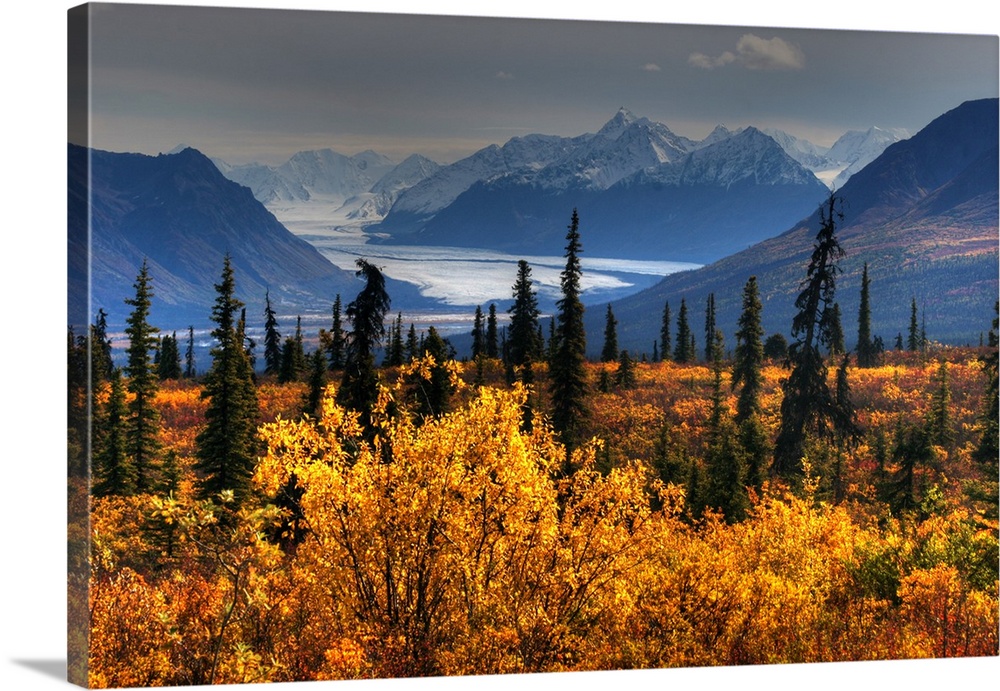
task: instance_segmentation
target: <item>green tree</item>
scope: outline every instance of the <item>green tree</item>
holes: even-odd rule
[[[421,420],[425,420],[438,417],[448,412],[454,388],[447,366],[450,356],[448,346],[435,327],[430,326],[423,344],[423,355],[432,357],[434,362],[427,379],[417,376],[413,377],[417,402],[417,412]]]
[[[91,381],[91,390],[95,392],[102,383],[110,381],[111,374],[114,369],[111,340],[107,333],[107,314],[103,309],[99,309],[95,319],[95,323],[90,327]]]
[[[612,310],[610,302],[607,306],[606,321],[604,336],[604,343],[602,351],[601,361],[606,363],[614,361],[618,359],[617,323]]]
[[[628,389],[633,388],[636,383],[635,365],[627,350],[622,350],[619,355],[618,362],[618,368],[616,373],[615,382],[619,388]]]
[[[667,301],[664,307],[661,325],[660,338],[660,355],[663,360],[669,360],[671,356],[671,314],[669,301]]]
[[[345,335],[342,320],[342,306],[340,293],[338,293],[335,298],[332,308],[332,322],[327,351],[329,366],[330,370],[339,370],[343,368],[345,363],[346,351]]]
[[[322,349],[317,348],[308,358],[310,364],[309,387],[303,398],[302,412],[315,417],[319,417],[321,413],[321,404],[327,383],[326,375],[328,364]]]
[[[918,315],[916,299],[912,297],[911,302],[911,313],[907,344],[907,350],[911,352],[916,352],[922,349],[922,341],[918,319]]]
[[[152,365],[151,352],[156,344],[158,330],[148,323],[153,292],[147,264],[145,259],[134,284],[135,296],[124,301],[132,310],[126,322],[125,332],[129,341],[126,356],[127,391],[133,396],[129,404],[129,421],[126,434],[126,450],[136,474],[135,489],[138,494],[152,491],[155,485],[154,476],[160,447],[159,436],[159,415],[153,404],[158,390],[158,381]]]
[[[196,377],[195,344],[193,325],[189,325],[187,346],[185,354],[185,364],[184,377],[190,379]]]
[[[477,305],[474,318],[474,324],[472,334],[472,357],[474,360],[485,354],[486,337],[485,328],[485,318],[480,305]]]
[[[781,404],[781,420],[776,440],[772,469],[777,475],[787,478],[801,475],[806,434],[810,432],[822,437],[830,434],[835,414],[835,403],[827,382],[827,366],[821,351],[822,346],[829,346],[833,337],[831,319],[838,264],[844,253],[836,237],[836,223],[844,217],[839,208],[840,199],[832,193],[821,209],[821,224],[807,270],[807,275],[795,304],[798,311],[792,321],[792,335],[797,339],[789,348],[788,358],[793,370],[783,384],[784,397]]]
[[[124,497],[136,493],[137,474],[135,467],[127,452],[126,431],[128,420],[125,391],[119,369],[113,369],[110,376],[110,393],[102,415],[95,420],[96,434],[93,468],[94,476],[93,495],[98,496],[120,495]]]
[[[491,303],[489,308],[487,320],[485,348],[485,353],[487,357],[495,359],[499,357],[498,324],[495,304]]]
[[[948,364],[942,357],[936,377],[936,387],[932,395],[928,412],[927,427],[929,443],[943,447],[948,447],[954,439],[955,434],[952,423],[950,410],[951,404],[951,393],[948,378]]]
[[[175,331],[172,335],[164,335],[160,342],[160,356],[158,364],[158,377],[161,381],[172,379],[180,379],[181,375],[181,366],[180,353],[176,333]]]
[[[531,278],[531,268],[525,260],[519,260],[516,280],[512,288],[514,302],[509,310],[511,316],[508,334],[508,349],[507,354],[508,366],[517,368],[537,359],[542,352],[538,337],[538,321],[539,311],[537,297]]]
[[[402,316],[399,312],[393,323],[390,334],[388,347],[384,364],[391,367],[398,367],[405,363],[405,346],[402,334]]]
[[[356,275],[365,280],[365,286],[347,307],[346,316],[352,327],[347,340],[345,367],[341,386],[337,394],[337,401],[343,406],[359,413],[361,423],[370,437],[374,432],[370,413],[378,400],[378,378],[375,369],[374,352],[385,337],[384,317],[392,302],[386,290],[385,277],[377,266],[359,257],[355,262],[358,268]]]
[[[705,335],[705,361],[710,363],[713,362],[713,350],[715,346],[714,342],[716,330],[716,314],[714,293],[710,293],[706,302]]]
[[[211,333],[216,345],[211,350],[212,364],[205,376],[202,397],[208,400],[205,416],[206,425],[197,436],[194,468],[200,474],[196,489],[199,499],[212,498],[224,490],[231,490],[237,506],[250,494],[250,480],[255,467],[258,450],[256,431],[259,415],[257,394],[250,363],[236,319],[244,304],[235,297],[235,277],[228,253],[225,257],[220,283],[215,284],[216,296],[210,319],[217,325]]]
[[[863,269],[859,310],[858,317],[858,337],[856,351],[857,366],[861,368],[869,368],[878,365],[878,356],[871,333],[870,282],[867,263],[865,263]]]
[[[776,333],[769,336],[764,343],[764,357],[771,360],[783,360],[787,358],[788,350],[788,343],[786,338],[780,333]]]
[[[762,371],[764,356],[762,317],[762,308],[755,276],[751,276],[744,287],[742,309],[738,324],[731,384],[732,388],[742,386],[737,402],[735,421],[738,425],[760,412],[760,399],[763,383]]]
[[[834,303],[827,318],[829,325],[829,329],[828,350],[831,355],[840,355],[846,352],[845,338],[842,323],[842,317],[841,310],[838,303]]]
[[[979,422],[980,437],[972,455],[973,460],[978,464],[983,474],[983,480],[969,487],[972,498],[987,503],[989,517],[996,521],[1000,499],[998,492],[998,460],[1000,456],[1000,377],[1000,354],[998,334],[1000,330],[1000,300],[995,305],[995,314],[988,337],[988,352],[981,359],[983,365],[985,380],[983,409]]]
[[[566,448],[568,465],[571,454],[579,442],[583,424],[589,413],[587,405],[587,382],[585,366],[586,350],[586,335],[584,325],[584,307],[580,298],[581,290],[580,282],[582,273],[579,255],[582,250],[580,241],[578,212],[574,208],[566,237],[567,242],[565,250],[566,265],[561,274],[561,299],[557,302],[558,316],[557,328],[558,356],[554,367],[550,374],[550,389],[552,397],[552,417],[553,427]]]
[[[692,345],[693,337],[688,323],[687,310],[685,299],[682,297],[677,320],[677,334],[673,360],[679,363],[687,363],[693,360],[695,355]]]
[[[265,320],[264,353],[265,367],[264,374],[278,375],[282,366],[282,343],[275,312],[271,304],[268,290],[265,295],[265,308],[264,312]]]

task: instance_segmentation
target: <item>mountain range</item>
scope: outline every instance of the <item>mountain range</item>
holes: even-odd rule
[[[71,144],[68,151],[69,281],[70,315],[87,315],[102,307],[109,315],[109,323],[121,325],[129,310],[122,301],[135,293],[133,285],[144,259],[147,263],[154,293],[152,315],[178,326],[207,323],[216,294],[214,284],[220,280],[225,254],[229,254],[236,278],[237,296],[255,313],[261,311],[266,290],[277,309],[300,311],[311,309],[328,311],[336,292],[351,296],[358,290],[354,274],[336,268],[311,245],[290,232],[253,197],[250,190],[227,179],[204,154],[189,148],[175,154],[154,156],[93,150]]]
[[[836,289],[849,349],[855,339],[862,269],[867,262],[871,280],[872,330],[891,348],[898,333],[907,334],[913,299],[917,304],[931,340],[954,343],[974,343],[989,328],[998,294],[998,99],[967,102],[939,117],[910,139],[892,144],[880,156],[851,177],[836,193],[843,201],[843,216],[836,233],[845,253]],[[718,325],[732,348],[737,319],[742,308],[742,289],[748,278],[756,275],[763,305],[765,331],[788,336],[795,303],[821,221],[818,208],[808,218],[780,234],[702,268],[669,276],[653,287],[613,303],[622,347],[648,353],[659,336],[660,321],[650,315],[661,315],[669,302],[675,319],[682,299],[686,302],[693,331],[703,340],[700,329],[708,294],[714,294]],[[600,349],[604,310],[588,313],[588,334],[591,351]],[[581,233],[587,248],[586,231],[581,218]]]
[[[492,249],[517,253],[560,253],[565,216],[575,206],[592,220],[592,249],[607,256],[645,258],[653,251],[681,261],[708,262],[761,240],[809,213],[826,191],[814,173],[848,175],[906,132],[877,130],[847,133],[831,148],[821,147],[776,130],[763,133],[751,127],[732,131],[721,125],[700,142],[673,133],[665,124],[638,117],[623,107],[595,133],[570,137],[536,134],[512,138],[503,145],[490,145],[446,167],[414,154],[394,168],[388,159],[369,150],[350,157],[328,150],[300,152],[280,166],[215,164],[230,178],[251,188],[256,198],[280,214],[283,202],[342,204],[337,216],[343,224],[364,227],[376,241],[398,244],[443,245]]]

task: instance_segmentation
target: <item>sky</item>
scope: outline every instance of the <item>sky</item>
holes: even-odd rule
[[[777,128],[826,146],[846,131],[874,126],[904,128],[912,133],[965,100],[998,96],[997,36],[984,35],[852,31],[568,19],[537,19],[135,5],[95,5],[92,14],[91,143],[95,148],[156,154],[185,144],[234,164],[256,161],[278,165],[299,150],[329,148],[350,155],[369,148],[399,160],[414,152],[448,164],[490,144],[533,132],[571,136],[598,130],[621,107],[663,123],[679,134],[700,140],[716,126]],[[357,9],[346,3],[326,3],[335,9]],[[75,132],[70,138],[81,144],[86,136]]]

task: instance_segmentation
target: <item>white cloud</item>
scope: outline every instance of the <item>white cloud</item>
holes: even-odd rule
[[[661,71],[660,66],[655,63],[650,62],[643,65],[641,69],[648,72],[657,72]]]
[[[496,73],[495,78],[501,80],[513,80],[514,78],[513,74],[506,72],[501,70]]]
[[[751,34],[744,34],[737,43],[736,52],[726,51],[715,58],[699,52],[693,53],[688,57],[688,63],[692,66],[704,69],[712,69],[734,63],[753,70],[801,70],[805,64],[805,55],[799,47],[778,37],[767,39]]]

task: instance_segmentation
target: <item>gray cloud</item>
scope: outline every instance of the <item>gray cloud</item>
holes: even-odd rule
[[[715,58],[700,52],[691,53],[687,62],[692,66],[704,69],[712,69],[736,63],[750,70],[799,70],[805,67],[805,55],[799,47],[778,37],[767,39],[751,34],[745,34],[737,41],[736,52],[726,51]]]

